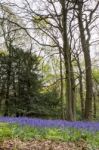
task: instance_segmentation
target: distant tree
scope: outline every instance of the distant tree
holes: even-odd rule
[[[1,94],[5,95],[5,104],[4,115],[8,115],[12,108],[13,110],[13,114],[16,109],[17,112],[18,106],[20,110],[21,109],[28,111],[30,110],[31,106],[31,102],[35,96],[37,98],[38,93],[41,86],[40,77],[37,67],[39,63],[37,58],[36,55],[33,55],[28,52],[25,52],[21,49],[11,47],[11,54],[9,59],[9,53],[4,56],[1,56],[0,62],[1,66],[0,74],[1,80]],[[10,59],[10,68],[9,65],[9,61]],[[4,77],[4,82],[3,80]]]

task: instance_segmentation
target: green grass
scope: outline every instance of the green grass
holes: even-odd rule
[[[85,130],[79,130],[71,128],[66,129],[52,128],[38,128],[26,126],[20,126],[16,124],[0,123],[0,140],[2,141],[6,139],[11,139],[18,138],[22,140],[40,139],[49,139],[53,140],[70,141],[77,141],[81,139],[83,139],[93,147],[99,147],[99,132],[94,133],[93,131],[93,133]]]

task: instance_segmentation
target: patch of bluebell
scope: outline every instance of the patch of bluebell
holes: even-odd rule
[[[92,131],[99,131],[99,122],[90,122],[80,121],[76,121],[72,122],[63,120],[53,120],[49,119],[51,120],[41,119],[34,118],[22,117],[0,117],[0,122],[12,123],[16,123],[22,125],[27,125],[35,127],[44,127],[53,128],[51,127],[56,128],[73,128],[80,129],[84,129]]]

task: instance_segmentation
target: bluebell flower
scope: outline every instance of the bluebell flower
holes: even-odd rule
[[[54,128],[72,128],[81,129],[85,129],[89,131],[89,130],[93,132],[99,131],[99,122],[92,122],[76,121],[73,122],[61,120],[53,120],[49,119],[51,120],[41,119],[36,118],[20,117],[0,117],[0,122],[12,123],[16,123],[22,125],[27,125],[35,127],[43,127],[47,128],[45,127]]]

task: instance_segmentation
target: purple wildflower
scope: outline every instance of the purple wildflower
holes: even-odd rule
[[[19,117],[0,117],[0,122],[15,123],[17,123],[21,125],[27,125],[35,127],[48,127],[52,128],[50,127],[61,128],[71,128],[84,129],[92,131],[99,131],[99,122],[91,122],[75,121],[73,122],[61,120],[51,120],[39,119],[35,118]]]

